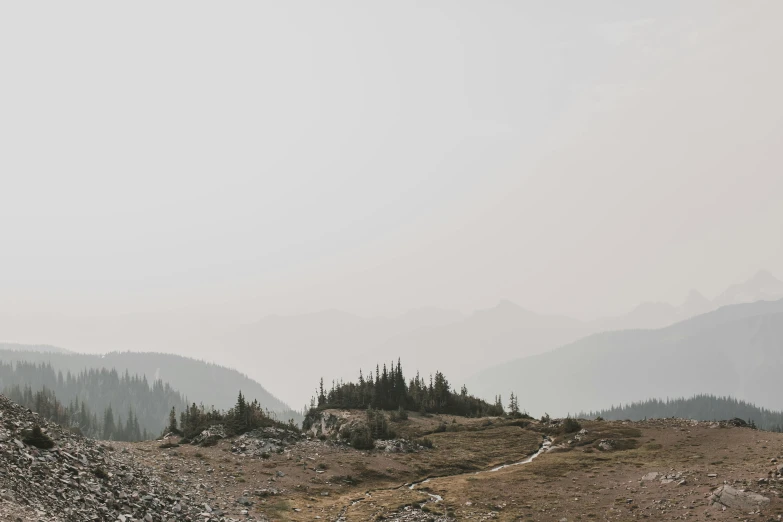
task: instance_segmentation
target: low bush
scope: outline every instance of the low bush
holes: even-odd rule
[[[562,425],[564,433],[571,433],[576,432],[582,429],[581,424],[577,420],[570,417],[568,417],[563,421]]]
[[[399,422],[403,421],[408,420],[408,413],[403,407],[399,407],[397,411],[392,411],[389,415],[389,419],[393,422]]]
[[[55,443],[49,436],[42,432],[41,427],[35,424],[29,434],[24,437],[23,442],[26,444],[42,449],[49,449],[54,447]]]
[[[350,430],[349,439],[351,446],[356,449],[362,450],[371,449],[374,447],[372,435],[368,426],[361,424]]]
[[[435,446],[434,445],[432,440],[426,437],[422,437],[424,438],[416,439],[415,443],[425,448],[431,449]]]

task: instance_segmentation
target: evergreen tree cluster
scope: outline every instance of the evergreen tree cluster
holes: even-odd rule
[[[129,409],[124,421],[120,415],[116,420],[111,406],[107,407],[100,419],[83,401],[79,401],[78,397],[65,406],[60,402],[53,391],[45,387],[41,390],[34,392],[30,386],[21,387],[16,384],[4,390],[4,394],[13,401],[35,412],[49,420],[70,428],[85,436],[98,439],[126,441],[137,441],[149,439],[147,428],[140,426],[138,419],[133,409]]]
[[[197,406],[195,403],[181,411],[179,418],[179,425],[177,425],[176,409],[172,408],[169,413],[167,431],[174,432],[182,435],[184,441],[189,441],[213,425],[223,425],[228,436],[236,436],[258,428],[275,427],[298,431],[293,419],[286,423],[277,420],[275,414],[263,408],[256,399],[249,403],[240,390],[235,406],[225,411],[218,410],[213,407],[208,409],[202,404]]]
[[[0,362],[0,390],[11,399],[54,421],[70,427],[77,427],[87,436],[109,440],[140,440],[146,438],[144,433],[157,434],[166,421],[171,408],[185,409],[187,404],[182,395],[160,380],[156,380],[150,385],[145,376],[131,375],[127,371],[122,375],[113,369],[85,369],[77,373],[57,371],[48,363],[36,363],[20,361],[9,363]]]
[[[310,405],[311,409],[339,408],[348,409],[410,410],[425,413],[436,413],[478,417],[505,415],[499,396],[493,405],[470,394],[464,385],[459,391],[452,389],[446,377],[439,371],[429,377],[429,383],[417,373],[415,377],[406,382],[399,358],[397,363],[392,362],[389,370],[384,363],[382,369],[376,365],[375,373],[369,372],[366,377],[360,370],[358,382],[333,382],[330,390],[325,390],[322,378],[318,390]]]
[[[722,397],[706,394],[701,394],[688,398],[681,398],[661,400],[653,399],[622,405],[599,411],[579,414],[579,417],[588,418],[602,417],[607,420],[641,420],[649,418],[682,418],[707,421],[716,420],[729,420],[735,418],[744,420],[760,429],[779,432],[783,430],[783,412],[773,411],[730,397]]]

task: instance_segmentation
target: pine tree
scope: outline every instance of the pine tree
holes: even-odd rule
[[[509,406],[509,414],[515,417],[519,416],[519,410],[518,399],[515,394],[511,391]]]
[[[175,407],[172,407],[169,416],[169,425],[167,431],[171,433],[179,433],[177,426],[177,422],[176,411]]]
[[[103,439],[108,440],[112,440],[112,438],[115,434],[116,429],[115,428],[113,412],[110,404],[109,407],[105,410],[104,414],[103,433]]]

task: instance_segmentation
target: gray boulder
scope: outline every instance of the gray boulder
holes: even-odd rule
[[[728,508],[737,509],[747,513],[751,511],[758,511],[770,503],[770,499],[759,494],[754,493],[734,488],[728,485],[724,485],[715,490],[710,498],[711,504],[719,504]]]

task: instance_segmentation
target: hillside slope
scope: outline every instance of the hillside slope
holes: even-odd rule
[[[500,392],[506,397],[511,390],[518,394],[521,406],[536,415],[546,412],[557,415],[606,408],[613,405],[655,397],[691,396],[702,393],[733,396],[773,410],[780,410],[783,405],[783,382],[778,375],[783,363],[783,300],[729,306],[659,330],[634,330],[599,333],[541,355],[519,359],[479,372],[468,380],[468,388],[486,398]]]
[[[262,385],[236,370],[198,360],[176,355],[144,352],[140,353],[110,353],[105,355],[44,353],[15,351],[0,351],[0,359],[7,363],[21,361],[50,363],[55,370],[76,373],[86,368],[99,368],[115,369],[120,373],[128,372],[132,375],[136,374],[146,376],[149,381],[160,379],[185,396],[189,402],[203,403],[206,407],[213,406],[219,409],[228,409],[234,405],[240,389],[249,400],[257,399],[263,407],[281,415],[290,411],[289,407],[266,390]]]
[[[90,520],[113,521],[140,520],[203,520],[207,522],[249,520],[254,518],[239,515],[235,518],[219,512],[204,514],[205,506],[190,500],[203,494],[196,485],[184,480],[173,481],[160,465],[144,465],[137,456],[127,449],[81,437],[54,423],[47,422],[28,410],[0,395],[0,466],[0,521],[72,522]],[[40,428],[40,434],[34,438],[35,427]]]
[[[0,351],[29,351],[45,353],[61,353],[59,354],[72,353],[70,351],[60,347],[43,344],[37,345],[33,345],[13,343],[0,343]]]

